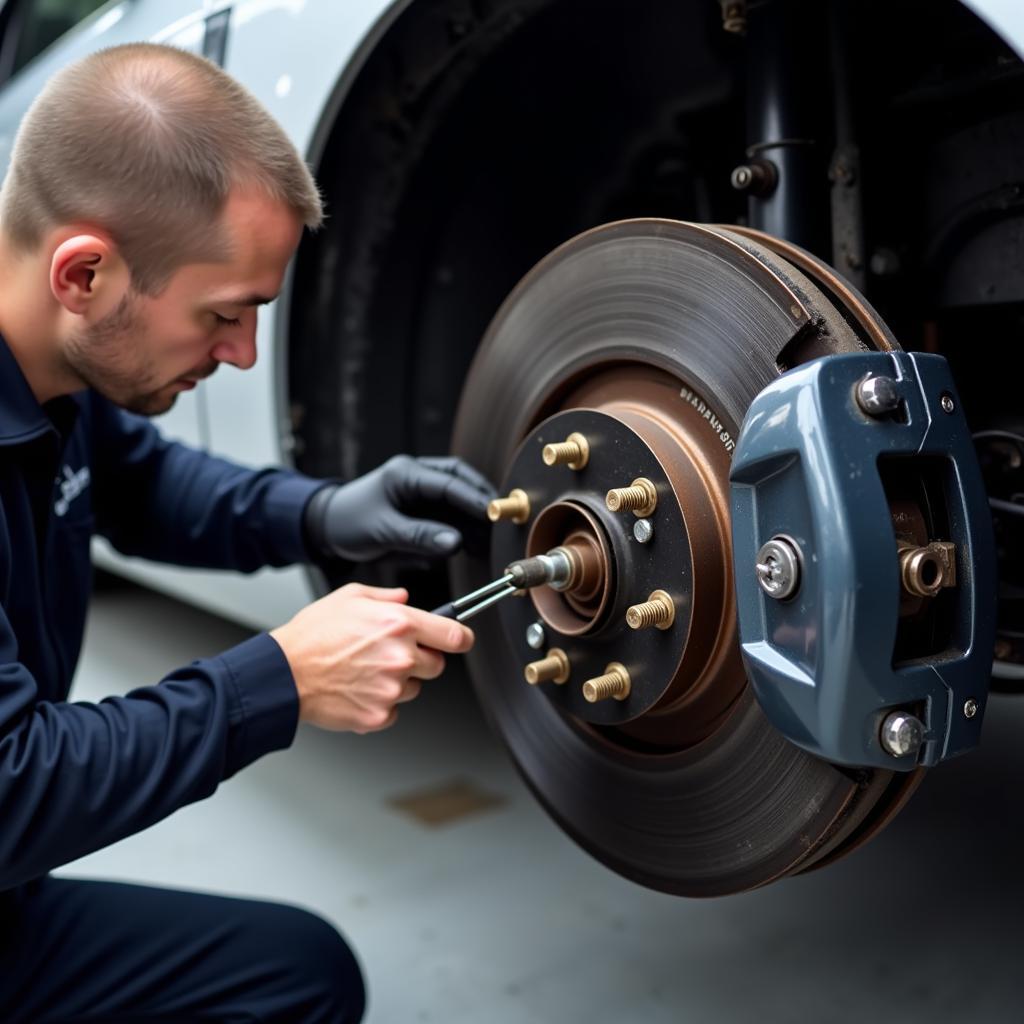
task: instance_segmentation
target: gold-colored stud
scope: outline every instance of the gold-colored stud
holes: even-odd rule
[[[542,454],[543,462],[548,466],[565,465],[574,470],[582,470],[589,462],[590,447],[586,437],[577,432],[573,432],[568,437],[565,442],[548,444],[543,447]]]
[[[562,685],[568,681],[570,673],[570,662],[565,652],[557,648],[551,648],[545,658],[526,664],[524,671],[524,677],[529,684],[534,685],[549,681]]]
[[[605,674],[586,681],[583,685],[583,696],[588,702],[593,703],[610,698],[621,701],[628,697],[631,689],[631,681],[628,671],[621,663],[610,663],[606,668]]]
[[[670,595],[662,590],[656,590],[650,594],[646,602],[631,606],[627,609],[626,618],[627,624],[634,630],[644,629],[655,627],[661,630],[667,630],[673,624],[675,616],[675,605]]]
[[[634,480],[629,487],[617,488],[608,491],[606,497],[606,506],[610,511],[615,512],[628,510],[633,511],[636,516],[642,518],[649,516],[654,512],[657,504],[657,492],[654,484],[646,478],[641,477]]]
[[[495,499],[490,502],[487,509],[487,514],[490,521],[495,522],[506,520],[518,525],[524,524],[530,517],[530,500],[525,491],[517,488],[510,491],[508,497]]]

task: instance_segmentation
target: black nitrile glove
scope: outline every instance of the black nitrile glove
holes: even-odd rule
[[[303,526],[308,548],[316,556],[366,562],[395,551],[434,557],[449,556],[460,549],[463,539],[460,530],[446,522],[414,517],[407,513],[427,507],[443,520],[465,515],[484,520],[487,506],[496,493],[486,479],[468,464],[455,457],[414,457],[402,455],[393,457],[381,467],[344,485],[327,486],[314,494],[305,508]]]

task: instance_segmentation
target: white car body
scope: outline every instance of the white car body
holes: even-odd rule
[[[94,50],[131,41],[150,40],[200,52],[207,18],[221,10],[231,8],[225,68],[247,86],[287,129],[292,139],[315,168],[319,129],[331,119],[346,72],[351,75],[360,44],[390,4],[388,0],[345,0],[244,0],[234,3],[187,0],[120,0],[107,4],[15,75],[0,94],[0,166],[6,167],[17,127],[23,114],[48,78],[60,67]],[[260,312],[257,340],[259,357],[255,367],[244,373],[227,366],[183,396],[159,423],[166,435],[252,466],[289,463],[288,436],[281,407],[284,397],[283,327],[287,324],[288,285],[279,300]],[[103,567],[259,629],[281,623],[315,595],[306,569],[265,570],[252,576],[159,565],[119,555],[101,539],[94,546],[95,562]]]
[[[224,67],[256,95],[286,129],[315,172],[325,136],[345,99],[345,93],[384,27],[414,0],[205,0],[116,0],[103,6],[19,71],[0,91],[0,167],[6,166],[19,120],[44,83],[58,68],[98,48],[139,40],[158,41],[201,52],[208,18],[230,9]],[[160,421],[165,434],[251,466],[290,463],[290,430],[286,413],[286,354],[291,278],[279,299],[259,316],[257,366],[243,374],[229,366],[179,399],[175,408]],[[120,556],[103,542],[97,542],[94,555],[99,565],[249,625],[262,628],[279,623],[314,596],[314,586],[306,569],[267,570],[252,576],[162,566]],[[967,4],[1020,53],[1024,55],[1024,9],[1018,0],[970,0]]]

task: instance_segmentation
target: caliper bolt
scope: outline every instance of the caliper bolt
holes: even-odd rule
[[[977,715],[979,708],[978,702],[973,698],[969,698],[965,703],[963,707],[963,713],[966,719],[972,719]]]
[[[534,622],[527,627],[526,634],[526,642],[529,647],[533,649],[538,650],[544,646],[546,639],[545,630],[540,622]]]
[[[898,408],[900,400],[896,382],[892,378],[880,375],[866,377],[859,382],[856,387],[856,399],[859,406],[867,415],[875,417],[884,415],[894,412]]]
[[[640,518],[633,524],[633,534],[636,541],[641,544],[647,544],[654,538],[654,526],[651,520],[646,518]]]
[[[524,676],[529,684],[534,685],[549,681],[559,684],[563,684],[568,681],[570,673],[570,663],[568,657],[561,649],[551,648],[545,658],[525,665]]]
[[[583,469],[588,464],[590,451],[586,437],[579,433],[574,432],[569,435],[565,442],[548,444],[542,448],[542,459],[546,466],[567,465],[570,469],[577,470]]]
[[[641,477],[634,480],[629,487],[617,488],[608,491],[606,497],[606,505],[609,511],[616,512],[630,510],[639,518],[646,518],[654,512],[657,504],[657,492],[654,484],[646,478]]]
[[[626,621],[630,628],[636,630],[656,627],[662,630],[667,630],[673,624],[675,615],[675,605],[670,595],[662,590],[656,590],[651,594],[646,602],[629,607],[626,614]]]
[[[611,663],[606,666],[605,674],[586,681],[583,685],[583,696],[588,702],[593,703],[610,698],[621,701],[628,697],[631,689],[631,681],[628,671],[621,663]]]
[[[516,488],[509,493],[508,497],[495,499],[490,502],[487,509],[487,514],[490,521],[495,522],[506,520],[518,525],[524,524],[530,518],[530,503],[529,498],[525,491]]]
[[[940,401],[941,407],[945,413],[952,414],[955,410],[955,403],[952,395],[947,392],[942,394]]]
[[[760,586],[767,595],[777,600],[783,600],[793,595],[798,590],[800,579],[800,566],[798,550],[793,542],[780,534],[767,542],[758,551],[755,568]]]
[[[907,712],[897,711],[889,714],[883,722],[880,735],[881,743],[886,752],[894,757],[900,758],[916,753],[922,746],[924,739],[924,727],[920,720]]]

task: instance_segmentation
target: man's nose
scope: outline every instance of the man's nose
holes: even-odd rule
[[[256,319],[254,315],[249,322],[224,332],[211,351],[211,356],[219,362],[225,362],[243,370],[250,369],[255,363],[257,358],[256,339]]]

